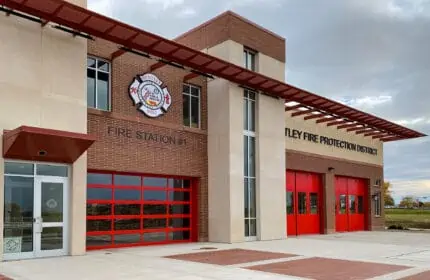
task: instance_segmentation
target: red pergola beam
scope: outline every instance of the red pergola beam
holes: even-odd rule
[[[356,131],[356,134],[362,134],[370,132],[373,132],[376,131],[372,128],[368,128],[370,129],[365,129]]]
[[[285,107],[285,111],[289,111],[298,109],[304,106],[300,104],[297,105],[291,106],[287,106]]]
[[[184,77],[183,81],[186,82],[192,79],[200,76],[199,74],[195,73],[191,73],[189,74],[188,74]]]
[[[118,49],[118,50],[112,53],[111,56],[111,60],[113,60],[126,53],[126,51],[121,49]]]
[[[292,113],[291,116],[294,117],[304,115],[309,114],[316,111],[315,109],[308,109],[310,110],[305,110]]]
[[[355,127],[359,125],[358,123],[351,123],[353,124],[349,124],[341,125],[336,128],[341,129],[347,128],[354,127]]]
[[[106,40],[130,49],[150,54],[170,62],[221,78],[240,85],[264,92],[269,95],[282,98],[287,97],[296,90],[292,97],[298,99],[304,107],[309,106],[315,109],[338,115],[339,118],[343,118],[373,126],[377,129],[381,129],[403,138],[412,138],[425,136],[425,134],[412,130],[355,109],[277,80],[249,70],[244,68],[162,37],[104,16],[63,0],[41,0],[33,1],[11,0],[0,0],[0,4],[16,12],[26,13],[42,20],[58,24],[72,32],[83,36],[88,35]],[[165,65],[156,63],[151,70]],[[371,125],[377,121],[384,121],[379,125]],[[290,90],[287,96],[284,95],[286,90]],[[270,84],[269,88],[262,86]]]
[[[349,132],[353,131],[362,130],[365,128],[361,126],[362,127],[356,127],[348,128],[347,131]]]
[[[386,133],[384,132],[376,131],[372,131],[374,132],[369,132],[364,134],[363,136],[365,137],[370,136],[382,135],[386,135]]]
[[[316,120],[316,123],[320,123],[329,122],[340,119],[337,117],[331,117],[329,118],[323,118]]]
[[[395,141],[398,140],[402,140],[403,138],[398,136],[395,136],[391,137],[381,138],[380,141],[385,142]]]
[[[390,137],[393,136],[386,133],[382,133],[377,135],[372,136],[372,139],[379,139],[384,138],[390,136]]]
[[[324,117],[326,115],[321,113],[319,114],[314,114],[309,116],[305,116],[304,119],[304,120],[308,120],[316,118]]]
[[[331,126],[343,124],[351,122],[347,120],[337,120],[339,121],[335,121],[327,123],[327,126]]]
[[[156,63],[151,65],[150,68],[151,71],[154,71],[160,68],[161,68],[167,64],[163,62],[158,62]]]

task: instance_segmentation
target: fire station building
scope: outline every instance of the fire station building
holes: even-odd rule
[[[0,0],[0,37],[4,39],[0,46],[0,140],[3,144],[0,165],[0,259],[8,260],[67,255],[82,255],[88,250],[173,243],[206,241],[227,243],[282,239],[300,235],[384,229],[384,214],[381,187],[383,180],[383,143],[425,136],[420,133],[285,83],[286,40],[232,12],[226,12],[172,40],[167,39],[87,10],[85,0]]]

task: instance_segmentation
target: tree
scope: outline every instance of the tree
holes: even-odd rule
[[[416,199],[413,198],[415,197],[410,196],[406,196],[404,197],[403,197],[399,205],[402,207],[411,208],[412,208],[417,205]]]
[[[390,191],[391,186],[390,182],[384,182],[382,187],[383,191],[384,198],[384,202],[386,206],[393,206],[395,205],[394,200],[391,194],[391,189]]]

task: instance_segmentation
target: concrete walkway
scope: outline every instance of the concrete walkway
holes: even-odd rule
[[[105,279],[172,279],[179,280],[216,279],[231,280],[252,279],[266,280],[273,279],[327,279],[322,276],[309,278],[301,276],[310,274],[300,274],[300,261],[307,261],[307,268],[325,263],[336,265],[339,260],[349,260],[352,268],[370,262],[374,265],[380,265],[388,269],[385,274],[368,278],[358,275],[351,275],[351,279],[399,279],[422,272],[430,270],[430,234],[426,233],[392,232],[361,232],[356,233],[310,236],[274,241],[254,242],[235,244],[223,244],[201,243],[161,246],[138,247],[127,249],[97,251],[89,252],[84,256],[41,259],[0,263],[0,273],[15,280],[41,280],[60,279],[64,280]],[[288,255],[274,254],[274,258],[267,258],[262,254],[256,254],[257,258],[253,259],[244,258],[242,263],[236,250],[235,262],[224,264],[214,264],[210,262],[212,257],[221,251],[227,257],[226,249],[243,249],[242,256],[249,256],[248,250],[256,251],[282,253]],[[201,262],[202,258],[187,257],[181,258],[164,258],[171,255],[194,253],[199,252],[212,252],[203,258],[205,263]],[[204,250],[203,247],[215,247],[217,250]],[[426,278],[407,278],[410,279],[430,279]],[[290,276],[282,275],[283,271]]]

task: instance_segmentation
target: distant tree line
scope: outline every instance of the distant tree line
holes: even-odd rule
[[[410,195],[408,196],[403,197],[398,206],[404,208],[430,208],[430,202],[423,202],[418,198]],[[384,198],[385,206],[395,206],[395,203],[393,198],[391,194],[392,193],[391,188],[391,183],[389,182],[384,182],[382,187],[383,189]]]

